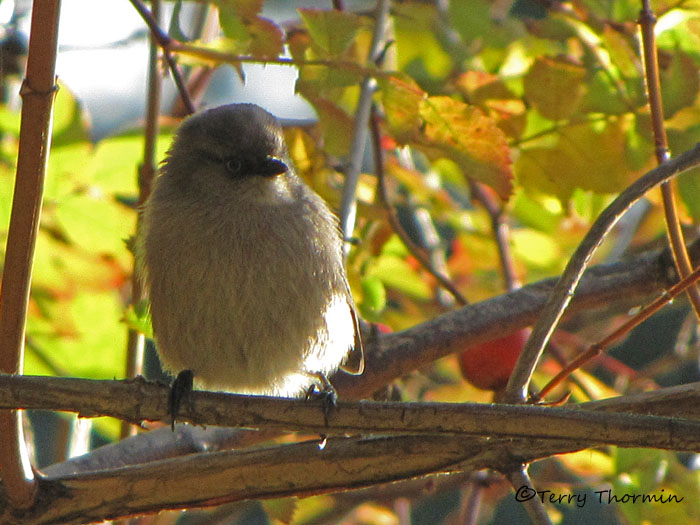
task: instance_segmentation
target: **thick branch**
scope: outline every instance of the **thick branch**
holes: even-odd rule
[[[245,499],[308,495],[358,488],[435,473],[490,468],[506,472],[514,465],[607,442],[597,434],[598,427],[586,429],[588,439],[553,439],[540,437],[476,438],[435,434],[345,438],[330,438],[322,449],[317,441],[242,451],[209,452],[143,464],[77,475],[65,475],[41,479],[40,498],[32,508],[25,511],[10,511],[0,496],[0,508],[6,509],[0,518],[3,523],[79,523],[171,508],[207,506]],[[700,450],[699,434],[700,423],[667,418],[632,416],[617,413],[604,415],[610,424],[623,420],[645,423],[629,431],[628,437],[610,441],[621,446],[649,446],[693,451]],[[562,413],[566,410],[538,407],[514,406],[506,408],[524,412],[536,409],[545,413]],[[522,427],[529,418],[514,418],[513,426]],[[565,433],[571,431],[559,423],[558,428]],[[395,461],[398,450],[402,461]],[[598,418],[604,414],[587,413]]]
[[[585,404],[566,409],[521,405],[459,404],[341,403],[325,427],[322,412],[316,403],[299,400],[239,396],[201,392],[194,392],[191,406],[185,406],[183,416],[210,423],[226,423],[335,433],[349,431],[382,432],[382,437],[330,438],[323,449],[318,441],[253,450],[200,453],[136,465],[123,465],[75,475],[69,469],[50,467],[51,477],[40,479],[40,497],[31,509],[10,511],[0,491],[0,523],[79,523],[171,508],[205,506],[246,499],[307,495],[353,489],[435,473],[488,468],[506,472],[517,464],[559,454],[607,444],[628,447],[650,447],[683,451],[700,451],[700,420],[682,420],[678,416],[693,415],[700,398],[699,383]],[[161,417],[166,407],[167,390],[164,386],[143,381],[101,381],[19,376],[0,376],[0,407],[15,406],[56,409],[73,407],[91,413],[121,414],[132,419]],[[111,447],[121,447],[150,437],[158,431],[125,440]],[[413,435],[386,436],[393,432],[408,431]],[[677,417],[643,416],[634,414],[653,413]],[[398,450],[403,460],[395,461]]]
[[[489,437],[498,436],[505,437],[538,438],[586,441],[591,444],[640,445],[639,436],[643,435],[647,446],[665,448],[673,441],[672,449],[700,448],[700,422],[678,420],[674,424],[687,426],[687,441],[668,438],[669,418],[628,414],[599,414],[585,410],[552,407],[463,403],[420,403],[340,402],[328,416],[328,423],[317,401],[193,391],[178,417],[197,424],[296,431],[324,434],[462,434]],[[141,379],[113,381],[27,376],[0,375],[0,408],[46,409],[78,412],[82,416],[111,416],[132,421],[159,420],[166,416],[168,387]],[[698,400],[700,392],[697,388],[686,392],[686,397]]]
[[[407,330],[382,336],[377,340],[366,340],[367,367],[363,376],[337,375],[331,380],[343,398],[356,398],[367,397],[391,381],[447,355],[496,338],[533,324],[540,314],[555,286],[557,279],[547,279],[505,294],[449,312]],[[670,253],[666,252],[646,254],[621,262],[592,267],[584,274],[575,296],[567,310],[567,315],[592,309],[599,310],[614,306],[623,309],[642,304],[652,294],[657,294],[669,287],[676,277]],[[700,260],[700,241],[695,241],[689,249],[696,265]]]

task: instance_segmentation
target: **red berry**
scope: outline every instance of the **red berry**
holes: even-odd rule
[[[518,357],[525,344],[530,333],[530,328],[524,328],[501,338],[495,339],[469,348],[460,354],[459,359],[461,371],[464,378],[476,387],[486,390],[499,390],[505,387],[514,367]]]

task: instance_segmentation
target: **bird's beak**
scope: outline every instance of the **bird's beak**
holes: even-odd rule
[[[266,177],[271,177],[279,175],[284,173],[289,169],[286,163],[280,159],[271,156],[267,156],[259,168],[259,174]]]

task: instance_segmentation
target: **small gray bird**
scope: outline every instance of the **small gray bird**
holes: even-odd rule
[[[343,264],[341,239],[338,222],[323,200],[296,175],[290,161],[280,124],[272,115],[254,104],[231,104],[204,111],[187,118],[179,127],[142,214],[142,222],[136,245],[137,268],[149,292],[153,329],[161,362],[168,371],[191,370],[197,386],[212,390],[294,397],[303,394],[318,380],[342,367],[350,373],[363,373],[364,361],[357,319]]]

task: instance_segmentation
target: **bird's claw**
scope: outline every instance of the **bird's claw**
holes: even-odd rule
[[[171,418],[171,429],[174,431],[176,421],[182,401],[193,389],[193,372],[190,370],[183,370],[178,375],[173,382],[171,386],[168,398],[168,411]]]

